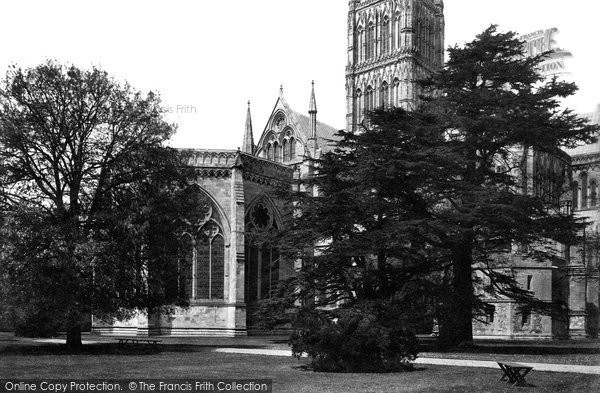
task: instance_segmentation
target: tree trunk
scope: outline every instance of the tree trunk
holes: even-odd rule
[[[472,244],[469,238],[457,245],[453,253],[453,265],[450,296],[443,303],[442,313],[439,317],[439,328],[440,330],[438,342],[442,347],[455,347],[459,345],[471,345],[473,341],[472,325],[473,305],[472,251]]]
[[[67,336],[66,345],[69,347],[77,348],[82,346],[81,333],[81,326],[78,324],[69,328],[67,332]]]

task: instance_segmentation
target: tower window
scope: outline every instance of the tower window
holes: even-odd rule
[[[528,275],[527,278],[526,287],[528,291],[531,290],[531,285],[533,276],[532,275]]]
[[[389,53],[390,51],[390,22],[387,16],[384,20],[382,27],[382,35],[381,39],[382,45],[382,54],[385,55]]]

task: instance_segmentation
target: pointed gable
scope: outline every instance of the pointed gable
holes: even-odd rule
[[[306,148],[311,133],[309,116],[293,111],[281,93],[277,100],[256,147],[256,156],[287,164],[299,163],[302,159],[310,154]],[[339,129],[317,121],[317,141],[319,149],[323,152],[329,151],[332,148],[331,141],[336,139],[335,135]],[[284,146],[288,148],[287,154],[284,150]]]

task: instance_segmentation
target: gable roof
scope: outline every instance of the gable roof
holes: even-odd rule
[[[298,138],[305,146],[310,137],[310,119],[308,116],[293,110],[281,94],[277,100],[257,144],[257,151],[261,150],[265,142],[265,138],[272,130],[270,126],[274,120],[278,113],[283,113],[288,120],[288,124],[293,128],[296,133]],[[318,147],[323,152],[331,151],[333,142],[340,139],[334,135],[340,130],[336,128],[321,122],[317,121],[317,141]]]

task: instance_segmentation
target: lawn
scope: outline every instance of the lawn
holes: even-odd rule
[[[500,370],[433,366],[419,366],[419,371],[393,374],[333,374],[306,372],[301,366],[305,363],[292,358],[218,353],[212,352],[212,348],[184,345],[163,345],[159,353],[141,346],[122,349],[114,344],[89,345],[84,352],[72,354],[61,345],[49,345],[29,346],[13,345],[5,347],[0,352],[0,377],[5,378],[106,378],[114,379],[139,378],[191,379],[196,378],[261,378],[274,379],[274,392],[461,392],[512,392],[524,389],[510,386],[497,380],[501,374]],[[600,376],[534,372],[526,379],[537,387],[526,390],[544,392],[600,392]]]

